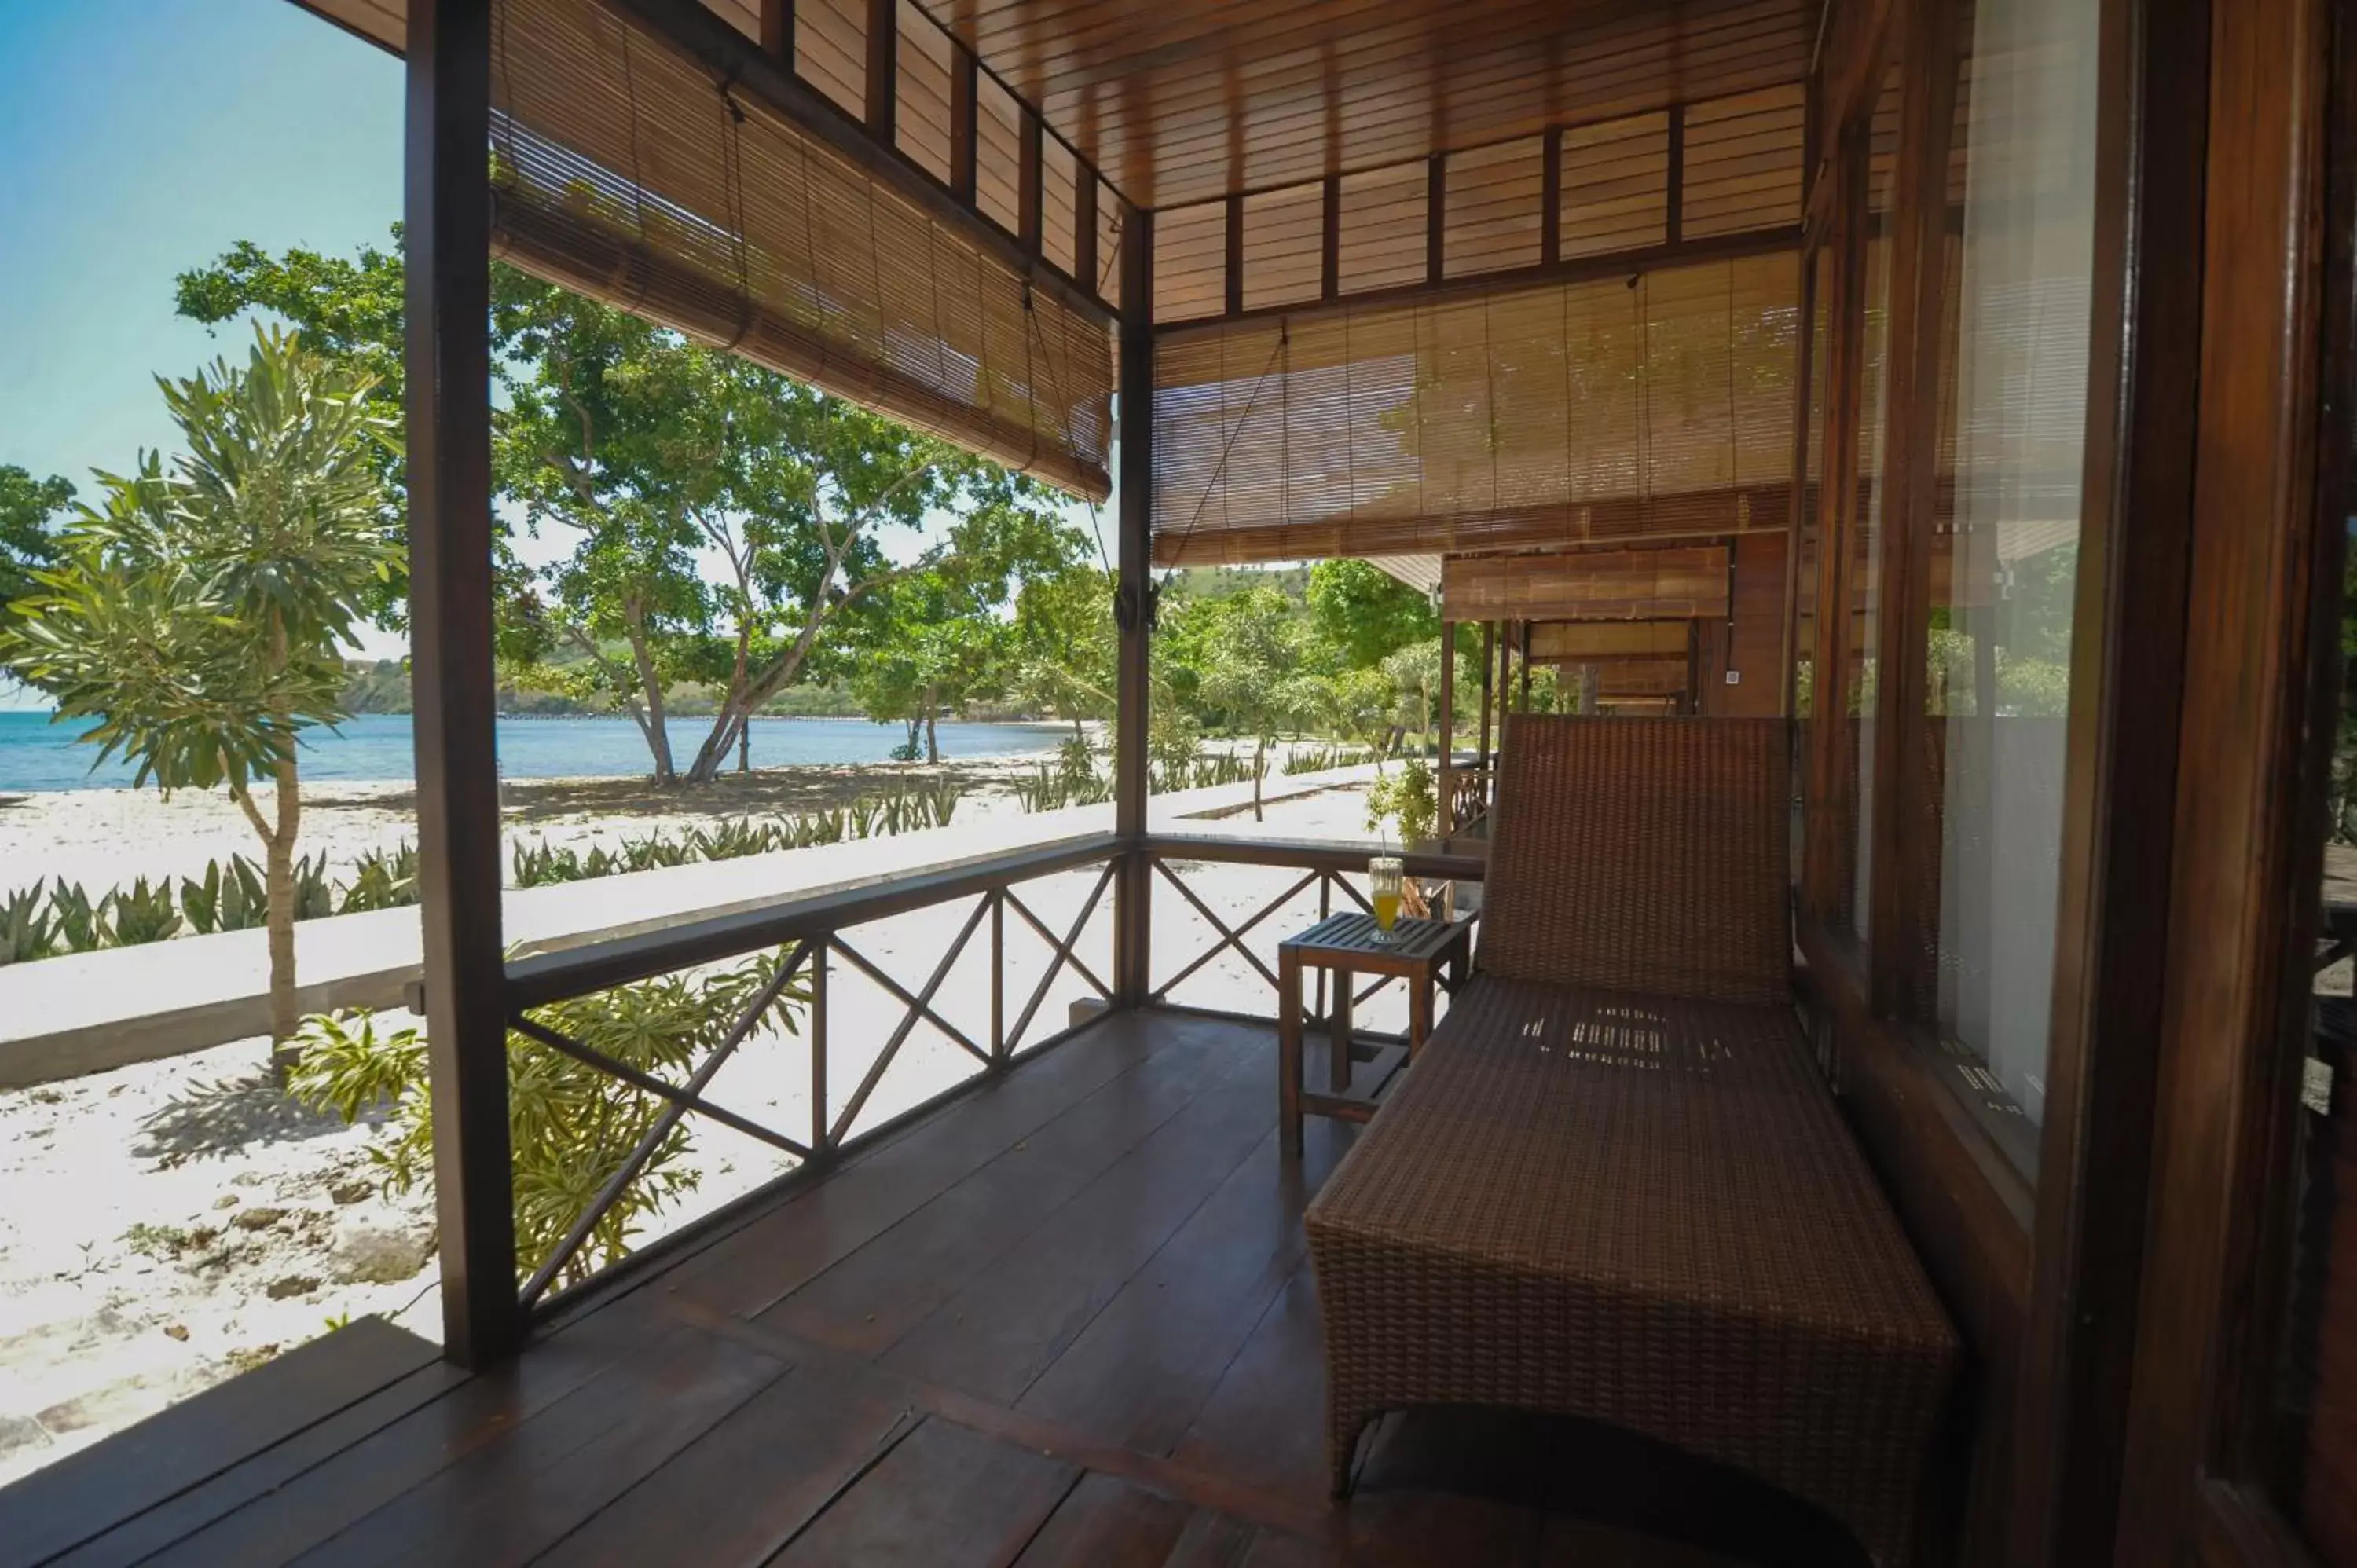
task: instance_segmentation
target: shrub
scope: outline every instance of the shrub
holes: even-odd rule
[[[0,906],[0,965],[32,961],[48,955],[57,938],[54,920],[42,907],[43,883],[37,881],[33,886],[12,894]]]
[[[112,906],[112,925],[114,943],[124,946],[138,945],[167,939],[179,931],[183,918],[175,908],[168,878],[151,890],[149,881],[142,875],[129,891],[118,889],[107,897]]]
[[[508,1040],[509,1094],[519,1278],[526,1277],[547,1257],[662,1115],[665,1103],[518,1032]],[[393,1136],[371,1149],[388,1193],[399,1197],[431,1176],[432,1132],[425,1036],[416,1027],[382,1029],[367,1013],[340,1013],[307,1019],[290,1087],[300,1101],[353,1122],[382,1113],[389,1119]],[[641,1070],[675,1079],[721,1043],[785,956],[775,951],[718,972],[664,976],[537,1009],[536,1022]],[[630,1253],[638,1229],[664,1206],[695,1188],[700,1175],[689,1163],[684,1125],[673,1129],[556,1280],[575,1283]],[[797,1013],[810,1002],[807,986],[799,979],[787,985],[755,1033],[798,1033]]]

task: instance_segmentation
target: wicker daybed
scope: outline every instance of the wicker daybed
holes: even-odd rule
[[[1325,1325],[1332,1483],[1345,1492],[1361,1430],[1382,1412],[1418,1405],[1495,1405],[1609,1422],[1760,1476],[1846,1524],[1879,1563],[1906,1562],[1929,1448],[1957,1360],[1954,1336],[1821,1079],[1790,1006],[1785,729],[1779,721],[1522,717],[1506,733],[1475,978],[1309,1210],[1307,1224]]]

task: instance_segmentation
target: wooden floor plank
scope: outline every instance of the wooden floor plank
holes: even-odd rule
[[[220,1564],[231,1568],[287,1561],[449,1466],[459,1464],[503,1433],[611,1368],[618,1358],[645,1346],[648,1314],[625,1301],[587,1318],[565,1332],[531,1347],[518,1359],[469,1380],[456,1389],[167,1548],[153,1560],[168,1564]]]
[[[879,1355],[1208,1090],[1236,1079],[1252,1062],[1247,1042],[1215,1038],[1202,1049],[1163,1053],[1043,1125],[759,1316],[761,1321],[866,1354]],[[799,1218],[780,1216],[780,1230]]]
[[[438,1348],[377,1317],[368,1317],[296,1348],[252,1371],[210,1389],[0,1490],[0,1565],[42,1563],[188,1490],[438,1360]]]
[[[56,1568],[128,1568],[275,1489],[450,1391],[469,1377],[451,1363],[437,1361],[135,1518],[53,1561]]]
[[[1108,1568],[1127,1564],[1160,1565],[1170,1556],[1194,1511],[1189,1505],[1104,1476],[1091,1474],[1075,1487],[1017,1561],[1017,1568]]]
[[[447,1568],[522,1562],[552,1544],[771,1384],[786,1371],[781,1362],[736,1341],[690,1329],[665,1335],[480,1447],[465,1465],[448,1467],[322,1542],[297,1561],[333,1568],[377,1568],[386,1564],[430,1563]]]
[[[1275,1117],[1272,1088],[1256,1070],[1223,1083],[1195,1100],[897,1344],[882,1360],[896,1369],[1012,1404],[1262,1141]]]
[[[1305,1151],[1299,1162],[1282,1158],[1274,1126],[1248,1158],[1022,1396],[1018,1408],[1144,1452],[1166,1455],[1183,1437],[1270,1305],[1307,1257],[1301,1212],[1350,1145],[1356,1130],[1349,1124],[1318,1117],[1305,1130]]]
[[[1324,1445],[1324,1388],[1323,1345],[1312,1269],[1306,1261],[1288,1281],[1225,1373],[1205,1407],[1174,1453],[1176,1458],[1207,1468],[1252,1476],[1267,1489],[1302,1499],[1325,1498],[1328,1489]]]
[[[692,1529],[696,1560],[716,1565],[764,1563],[803,1529],[836,1494],[906,1435],[918,1418],[879,1379],[798,1365],[535,1560],[544,1568],[640,1568],[680,1559],[684,1522]]]
[[[1258,1531],[1254,1528],[1234,1519],[1211,1510],[1199,1509],[1189,1520],[1187,1528],[1165,1561],[1162,1568],[1237,1568],[1253,1550]]]
[[[1012,1562],[1075,1485],[1080,1473],[1071,1467],[934,1418],[914,1430],[772,1561],[784,1568],[986,1568]]]
[[[777,1212],[792,1216],[791,1225],[771,1227],[767,1220],[743,1228],[672,1270],[666,1285],[719,1309],[748,1316],[766,1309],[1056,1117],[1165,1051],[1201,1051],[1208,1036],[1200,1030],[1161,1028],[1133,1015],[1119,1015],[974,1090],[898,1138],[804,1188]]]

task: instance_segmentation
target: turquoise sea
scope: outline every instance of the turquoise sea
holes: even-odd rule
[[[497,729],[501,776],[511,779],[641,775],[650,772],[649,751],[635,724],[628,718],[501,719]],[[131,785],[134,771],[118,760],[92,768],[96,748],[78,740],[87,725],[54,722],[43,712],[0,712],[0,793],[67,790]],[[754,767],[883,762],[905,737],[905,726],[855,720],[761,718],[750,729],[750,760]],[[408,780],[414,777],[412,722],[408,715],[361,715],[335,731],[313,730],[301,764],[306,780]],[[1071,731],[1063,725],[943,723],[937,727],[944,759],[1051,752]],[[684,768],[709,729],[709,720],[691,717],[669,725],[675,759]]]

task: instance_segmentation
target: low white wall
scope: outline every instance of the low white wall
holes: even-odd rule
[[[248,929],[61,957],[0,968],[0,1088],[23,1087],[207,1048],[269,1032],[266,932]],[[938,829],[504,893],[501,916],[511,949],[552,951],[894,879],[1026,847],[1114,830],[1114,807],[1107,803],[1044,813],[984,817]],[[421,933],[414,908],[309,919],[296,926],[298,1004],[303,1012],[398,1006],[405,985],[422,972]],[[1152,831],[1196,830],[1251,805],[1248,782],[1157,797],[1148,816]],[[1374,769],[1362,767],[1268,779],[1264,798],[1273,802],[1364,782]]]

